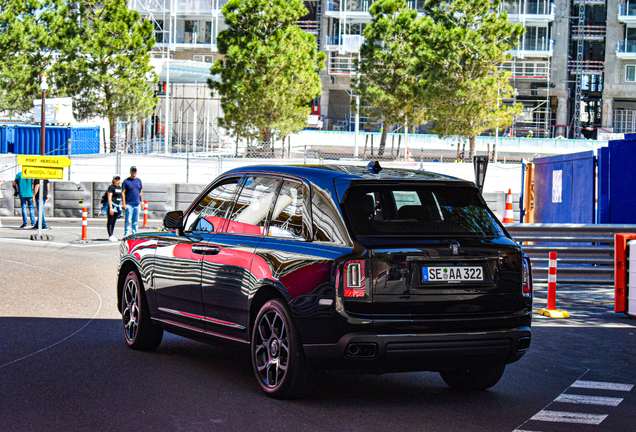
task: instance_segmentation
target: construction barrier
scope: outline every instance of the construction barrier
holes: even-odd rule
[[[629,240],[636,239],[636,234],[632,233],[615,233],[614,252],[614,282],[615,296],[614,309],[617,313],[621,312],[626,313],[627,309],[627,249]]]
[[[144,200],[143,215],[143,223],[142,227],[147,228],[148,226],[147,221],[148,223],[148,201],[146,200]]]
[[[509,189],[506,200],[506,204],[504,212],[503,223],[514,223],[514,216],[513,209],[512,196],[511,189]]]
[[[548,292],[547,305],[546,309],[539,309],[536,313],[552,318],[568,318],[569,316],[568,312],[556,309],[556,294],[557,272],[557,252],[549,252]]]
[[[81,241],[87,241],[87,218],[88,210],[85,206],[82,209],[82,234]]]

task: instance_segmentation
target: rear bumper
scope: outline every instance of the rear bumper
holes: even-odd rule
[[[530,327],[515,328],[476,332],[412,335],[378,335],[371,333],[351,333],[344,336],[335,344],[304,344],[305,355],[312,364],[321,369],[345,369],[364,372],[433,371],[453,369],[463,369],[494,366],[512,363],[520,359],[529,347],[531,335]]]

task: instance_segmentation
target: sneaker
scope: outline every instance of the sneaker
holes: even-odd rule
[[[108,240],[109,241],[114,242],[118,241],[118,239],[113,235],[109,237]]]
[[[22,229],[26,228],[26,224],[23,224],[18,228]]]

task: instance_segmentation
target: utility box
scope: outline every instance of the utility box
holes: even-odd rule
[[[628,280],[626,296],[627,296],[627,306],[626,315],[636,318],[636,240],[630,240],[628,243],[629,254],[628,269]]]

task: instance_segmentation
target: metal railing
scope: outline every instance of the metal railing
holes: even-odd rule
[[[505,227],[516,241],[520,243],[525,251],[531,258],[533,271],[533,281],[540,283],[547,283],[549,252],[556,251],[558,255],[557,264],[557,283],[566,284],[614,285],[614,234],[636,232],[636,225],[598,224],[510,224]]]

